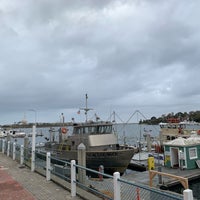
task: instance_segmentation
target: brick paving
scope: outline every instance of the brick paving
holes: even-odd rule
[[[0,154],[0,200],[41,200],[79,200],[84,199],[78,196],[72,198],[71,193],[67,190],[51,181],[46,181],[45,177],[42,176],[37,173],[33,172],[28,168],[26,167],[22,167],[15,161],[14,161],[9,157],[1,153]]]
[[[24,188],[23,188],[21,184],[16,181],[7,173],[7,169],[2,166],[0,166],[0,199],[3,200],[14,200],[12,199],[19,200],[35,200],[36,198],[28,191]]]

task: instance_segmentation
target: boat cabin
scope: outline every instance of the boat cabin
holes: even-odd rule
[[[191,128],[186,127],[186,125],[185,124],[177,123],[161,123],[159,124],[160,128],[160,135],[161,145],[164,142],[170,141],[175,139],[179,137],[187,138],[191,136],[190,135],[194,133],[194,130]]]
[[[77,150],[79,144],[82,143],[85,145],[87,150],[98,150],[100,151],[105,150],[118,149],[119,147],[117,136],[118,135],[114,134],[113,127],[111,122],[88,122],[84,123],[74,124],[73,129],[72,135],[69,136],[65,139],[64,144],[68,146],[68,150],[69,149]]]
[[[86,134],[90,135],[91,134],[108,134],[113,132],[112,125],[112,124],[108,122],[102,123],[98,123],[93,122],[89,123],[77,124],[74,125],[73,134]]]

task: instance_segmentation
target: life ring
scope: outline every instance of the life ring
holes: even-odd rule
[[[67,133],[67,129],[64,127],[62,127],[61,130],[62,133],[65,134]]]

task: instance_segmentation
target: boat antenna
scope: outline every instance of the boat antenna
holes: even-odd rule
[[[88,111],[93,110],[92,108],[88,108],[88,104],[87,99],[88,101],[88,96],[86,92],[85,96],[86,102],[85,108],[80,108],[80,110],[84,110],[85,111],[86,123],[88,119],[87,115]]]

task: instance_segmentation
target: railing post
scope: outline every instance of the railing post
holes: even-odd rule
[[[16,156],[16,143],[14,141],[13,146],[13,160],[15,160]]]
[[[24,146],[22,144],[20,147],[20,164],[23,165],[24,161]]]
[[[50,181],[51,177],[51,156],[50,152],[47,152],[46,155],[46,180],[49,181]]]
[[[2,152],[4,155],[5,151],[5,140],[3,138],[2,145]]]
[[[121,191],[119,190],[121,190],[120,186],[120,182],[118,180],[120,177],[120,173],[118,172],[116,172],[113,174],[114,178],[113,176],[114,186],[114,200],[121,200],[121,194],[120,196]]]
[[[84,144],[82,142],[78,147],[78,165],[80,165],[84,167],[86,167],[86,148]],[[78,181],[83,184],[85,184],[86,176],[86,170],[78,168]]]
[[[75,164],[76,164],[75,160],[71,160],[71,196],[74,197],[76,196],[76,168]]]
[[[32,157],[31,162],[31,171],[35,171],[35,141],[36,131],[36,127],[34,124],[33,126],[32,141],[32,154],[31,159]]]
[[[191,189],[187,189],[183,191],[184,199],[185,200],[193,200],[193,193]]]
[[[10,151],[10,141],[8,141],[7,144],[7,157],[9,157]]]
[[[0,143],[1,151],[2,153],[2,147],[3,139],[0,139]]]

